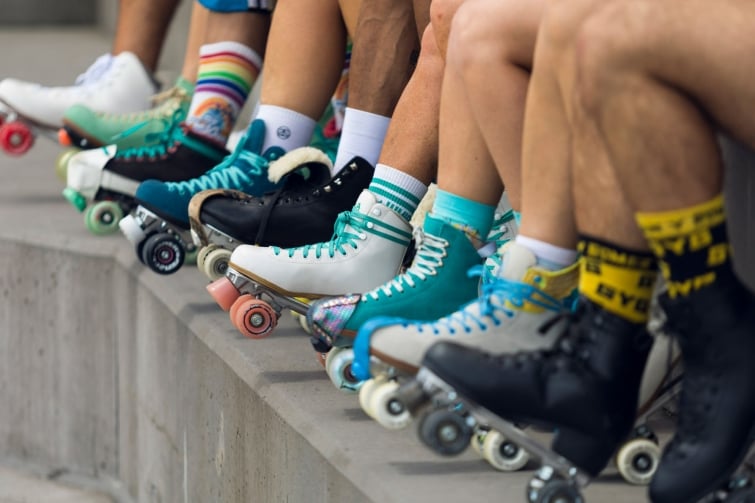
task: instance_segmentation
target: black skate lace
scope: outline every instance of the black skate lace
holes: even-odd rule
[[[288,202],[292,200],[299,202],[309,200],[310,197],[319,197],[323,191],[331,191],[333,186],[337,187],[342,185],[342,178],[349,175],[350,171],[336,177],[330,181],[323,187],[315,188],[309,195],[305,194],[303,195],[295,194],[294,189],[306,183],[306,177],[302,175],[301,170],[298,169],[293,172],[286,175],[287,180],[283,183],[274,191],[268,194],[270,197],[270,204],[266,204],[257,233],[255,237],[255,244],[259,244],[263,242],[264,238],[272,212],[274,208],[281,199]],[[264,205],[264,199],[259,199],[260,203]]]

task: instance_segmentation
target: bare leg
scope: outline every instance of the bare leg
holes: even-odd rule
[[[349,107],[385,116],[391,116],[397,101],[409,78],[413,67],[410,54],[419,47],[412,5],[404,0],[374,0],[362,3],[353,44],[351,68],[349,84]],[[355,2],[345,0],[350,4]]]
[[[211,44],[216,42],[233,41],[248,46],[260,55],[264,57],[271,16],[267,14],[255,12],[224,12],[210,11],[207,15],[206,37],[202,44]]]
[[[440,90],[443,71],[443,64],[436,46],[432,28],[428,27],[423,37],[420,55],[416,70],[403,92],[395,109],[391,124],[387,132],[380,158],[380,163],[395,167],[409,174],[426,184],[430,183],[436,174],[438,143],[438,112],[440,105]]]
[[[265,63],[265,76],[263,80],[260,99],[261,103],[269,104],[297,111],[315,120],[320,118],[332,95],[342,71],[346,44],[346,31],[337,0],[283,0],[278,2],[274,14],[276,21],[270,30],[269,53]]]
[[[190,25],[185,52],[184,60],[181,72],[181,76],[189,82],[195,82],[198,70],[198,57],[201,46],[206,37],[206,31],[209,11],[197,1],[193,2]]]
[[[154,73],[165,37],[179,0],[119,0],[119,6],[117,24],[112,53],[116,55],[122,52],[127,51],[134,53],[150,73]]]

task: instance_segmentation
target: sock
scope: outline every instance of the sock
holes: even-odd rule
[[[519,233],[514,240],[519,244],[530,250],[535,256],[537,260],[537,265],[547,270],[556,271],[567,267],[575,262],[577,258],[577,251],[573,249],[565,248],[553,245],[544,241],[528,237]]]
[[[225,145],[240,111],[261,68],[262,59],[253,49],[236,42],[221,42],[203,45],[200,49],[200,58],[197,82],[187,117],[186,123],[193,132],[221,145]]]
[[[732,277],[733,273],[730,257],[730,247],[727,234],[723,196],[719,195],[707,202],[694,206],[673,211],[650,213],[637,213],[636,218],[646,237],[654,254],[658,257],[660,269],[667,282],[669,297],[685,296],[709,286],[720,279]]]
[[[579,259],[580,267],[579,292],[593,302],[608,311],[631,322],[642,324],[647,323],[651,300],[657,276],[657,263],[654,256],[649,252],[633,251],[590,237],[582,236],[578,247],[581,254]]]
[[[489,232],[492,224],[496,206],[483,204],[440,189],[438,189],[434,205],[431,211],[432,215],[443,220],[466,233],[478,249],[482,242]]]
[[[391,118],[347,107],[335,162],[334,169],[338,170],[347,164],[354,156],[359,156],[365,159],[373,166],[377,163],[389,123]]]
[[[256,111],[255,119],[261,119],[265,124],[265,135],[261,152],[265,152],[271,147],[280,147],[286,152],[309,144],[316,126],[316,121],[305,115],[287,108],[264,104],[259,104]]]
[[[377,196],[378,201],[396,212],[406,220],[410,220],[420,201],[427,191],[427,186],[412,176],[401,171],[383,164],[377,164],[373,177],[368,189]]]

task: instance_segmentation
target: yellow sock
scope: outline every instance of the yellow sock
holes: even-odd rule
[[[723,275],[727,277],[731,276],[730,249],[726,227],[726,219],[722,194],[707,202],[691,207],[673,211],[650,213],[637,213],[636,218],[646,237],[654,254],[658,257],[660,269],[668,284],[668,294],[671,298],[688,295],[712,284]]]
[[[632,322],[639,323],[647,322],[650,304],[657,275],[657,264],[652,254],[628,250],[596,239],[583,236],[579,242],[580,265],[579,292],[590,300],[612,313]]]

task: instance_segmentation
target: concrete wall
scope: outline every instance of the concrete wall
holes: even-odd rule
[[[1,0],[0,5],[0,25],[29,25],[54,24],[58,25],[73,24],[90,24],[96,21],[97,15],[97,0]]]

